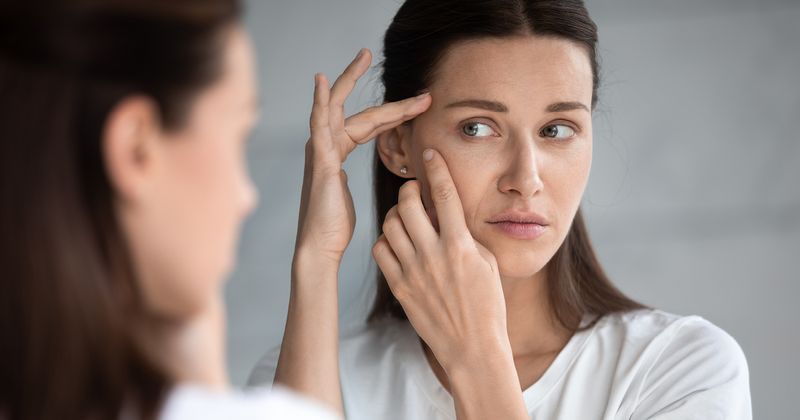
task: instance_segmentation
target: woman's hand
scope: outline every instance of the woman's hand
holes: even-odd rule
[[[445,370],[450,366],[459,363],[469,350],[482,351],[476,347],[491,343],[508,342],[506,323],[505,302],[496,261],[493,255],[472,237],[467,227],[458,193],[442,156],[429,149],[423,158],[439,225],[439,233],[427,215],[421,199],[421,189],[418,181],[408,181],[400,190],[397,205],[388,212],[383,227],[383,233],[373,248],[374,257],[383,272],[394,295],[402,305],[416,331],[427,344]]]
[[[442,156],[431,149],[425,151],[423,158],[439,228],[437,232],[422,203],[420,186],[417,181],[410,181],[401,188],[397,205],[388,212],[383,227],[383,234],[373,247],[373,256],[384,274],[391,290],[400,303],[417,333],[429,347],[447,375],[456,404],[458,418],[527,418],[507,331],[505,302],[497,264],[493,255],[473,238],[468,230],[458,193]]]
[[[306,159],[296,245],[292,270],[292,285],[286,327],[274,381],[325,403],[339,412],[343,413],[338,365],[338,272],[342,257],[352,237],[355,224],[353,202],[342,166],[348,155],[359,145],[365,143],[382,132],[391,129],[423,112],[430,106],[431,100],[429,94],[371,108],[345,119],[344,114],[344,103],[357,81],[367,70],[371,61],[371,53],[364,49],[329,89],[327,78],[316,74],[314,100],[310,121],[311,136],[306,145]]]
[[[417,116],[430,106],[430,96],[426,94],[414,98],[370,108],[348,118],[344,119],[344,103],[357,81],[368,70],[371,60],[371,53],[364,48],[330,89],[325,75],[315,75],[314,101],[310,121],[311,136],[306,145],[306,158],[296,246],[297,251],[313,254],[316,263],[330,262],[337,267],[352,237],[355,224],[355,216],[352,199],[347,183],[347,178],[342,166],[348,155],[359,145],[365,143],[381,133]]]

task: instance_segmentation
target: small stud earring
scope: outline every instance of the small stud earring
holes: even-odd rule
[[[407,175],[408,171],[407,167],[405,166],[404,166],[400,168],[400,173],[403,175]]]

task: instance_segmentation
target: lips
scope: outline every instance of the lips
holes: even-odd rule
[[[541,236],[547,229],[549,225],[545,218],[533,212],[522,211],[518,210],[510,210],[498,214],[486,221],[506,235],[515,239],[528,240],[532,240]]]

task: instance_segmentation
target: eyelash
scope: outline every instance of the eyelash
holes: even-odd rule
[[[558,142],[565,142],[573,139],[581,132],[575,125],[562,121],[554,121],[544,126],[538,133],[540,137]],[[495,134],[498,130],[493,127],[493,124],[480,120],[469,120],[459,124],[459,132],[462,136],[473,139],[491,137],[500,137],[499,134],[488,136],[470,136],[465,133],[466,127],[472,124],[479,124],[488,126]],[[556,139],[556,138],[544,135],[545,129],[558,126],[567,127],[574,132],[571,136],[561,139]]]

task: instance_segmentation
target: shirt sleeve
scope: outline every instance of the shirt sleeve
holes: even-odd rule
[[[673,332],[673,338],[669,341],[646,374],[632,420],[752,420],[752,414],[748,367],[743,351],[735,340],[723,330],[699,317],[690,317]]]
[[[340,416],[320,404],[280,387],[269,390],[264,389],[245,392],[218,393],[201,387],[182,385],[173,390],[162,411],[160,420],[310,420],[341,420]]]
[[[280,346],[271,349],[265,353],[253,369],[248,379],[247,384],[247,388],[264,388],[268,389],[272,388],[273,383],[277,367],[278,360],[280,353]]]

